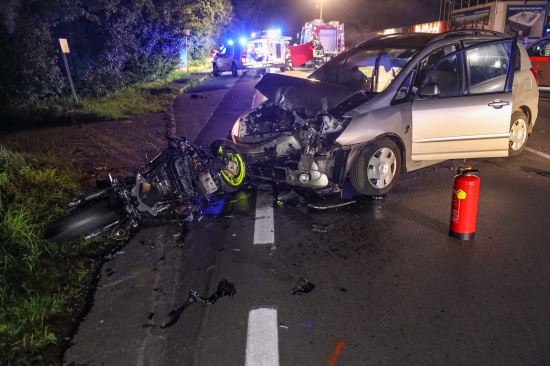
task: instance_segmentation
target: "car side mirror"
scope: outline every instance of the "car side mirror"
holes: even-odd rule
[[[419,94],[421,98],[434,98],[439,96],[440,92],[439,86],[437,83],[429,82],[422,87]]]

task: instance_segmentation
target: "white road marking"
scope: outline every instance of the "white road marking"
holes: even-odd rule
[[[550,155],[546,154],[534,149],[527,147],[524,149],[532,153],[540,156],[550,160]]]
[[[274,244],[274,227],[272,191],[257,191],[256,204],[256,211],[254,235],[254,244]]]
[[[251,310],[249,314],[246,351],[246,359],[245,366],[279,366],[278,340],[277,313],[276,309],[263,308]]]

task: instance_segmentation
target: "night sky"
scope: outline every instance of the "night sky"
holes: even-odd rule
[[[324,21],[336,20],[345,23],[347,45],[352,45],[349,41],[357,39],[357,43],[361,41],[371,32],[383,29],[411,25],[439,20],[441,0],[323,0],[322,12]],[[276,0],[276,9],[265,17],[265,27],[281,28],[284,35],[295,37],[305,22],[318,18],[320,14],[319,4],[321,0]]]

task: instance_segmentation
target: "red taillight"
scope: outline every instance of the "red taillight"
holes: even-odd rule
[[[536,81],[537,87],[539,86],[539,78],[538,73],[534,68],[530,68],[530,70],[532,73]]]

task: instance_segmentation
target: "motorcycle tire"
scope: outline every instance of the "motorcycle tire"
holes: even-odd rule
[[[103,199],[81,208],[61,218],[46,225],[44,232],[44,238],[49,241],[57,243],[61,243],[75,238],[88,233],[96,229],[121,219],[122,215],[114,211],[109,198]]]
[[[222,188],[228,192],[234,192],[240,189],[240,187],[244,184],[245,174],[245,164],[241,155],[236,148],[230,141],[221,139],[213,142],[210,146],[211,152],[218,158],[227,162],[226,166],[220,171]]]

